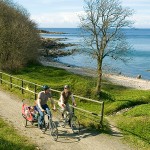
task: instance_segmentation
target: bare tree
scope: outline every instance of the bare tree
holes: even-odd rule
[[[129,44],[126,41],[124,34],[123,34],[121,29],[126,27],[130,27],[131,26],[133,22],[129,20],[129,17],[133,14],[133,10],[129,8],[123,8],[120,1],[118,0],[85,0],[85,5],[84,9],[85,13],[81,16],[80,17],[81,27],[85,32],[91,34],[88,36],[84,36],[85,42],[87,47],[89,48],[85,51],[97,59],[97,71],[98,75],[96,91],[100,96],[101,89],[102,73],[103,59],[107,56],[111,57],[116,60],[117,59],[119,59],[125,61],[125,57],[124,57],[130,49],[131,48]]]

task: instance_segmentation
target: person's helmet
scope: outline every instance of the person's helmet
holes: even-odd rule
[[[49,89],[51,88],[47,85],[43,85],[42,88],[44,91]]]
[[[64,88],[65,89],[70,89],[70,86],[69,85],[65,85]]]

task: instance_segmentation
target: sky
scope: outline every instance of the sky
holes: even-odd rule
[[[79,26],[79,14],[82,14],[84,10],[83,8],[84,4],[84,0],[12,0],[16,3],[23,6],[30,14],[30,18],[36,22],[38,26],[38,27],[53,28],[75,28]],[[134,27],[139,28],[150,28],[150,0],[121,0],[123,7],[129,7],[134,10],[134,14],[130,20],[134,20]]]

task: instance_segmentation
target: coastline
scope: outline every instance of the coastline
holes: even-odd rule
[[[125,76],[135,78],[141,75],[143,80],[150,80],[150,76],[149,60],[150,51],[148,51],[150,44],[149,40],[146,36],[150,36],[150,30],[140,29],[137,30],[133,29],[123,29],[123,33],[124,31],[126,35],[129,40],[129,43],[131,40],[131,45],[133,45],[133,48],[129,54],[130,61],[127,63],[126,64],[121,61],[113,61],[109,58],[106,59],[106,62],[104,59],[104,63],[109,67],[110,65],[110,73],[111,73],[111,69],[115,69],[113,70],[118,71],[118,76],[120,72],[121,76]],[[75,46],[75,48],[80,49],[80,43],[82,46],[82,37],[80,36],[81,30],[79,29],[69,28],[64,29],[60,28],[41,28],[41,29],[49,31],[58,32],[64,32],[69,34],[64,35],[60,34],[56,35],[55,34],[51,35],[45,35],[47,36],[42,35],[40,36],[47,38],[66,38],[65,42],[61,41],[61,42],[66,44],[69,43],[74,43],[78,45],[79,43],[79,46]],[[67,61],[69,60],[69,64],[72,65],[77,64],[73,62],[77,62],[79,65],[80,66],[85,66],[86,60],[87,62],[87,67],[89,64],[90,68],[93,68],[91,67],[97,63],[94,62],[96,61],[92,59],[87,55],[83,55],[81,56],[77,53],[72,56],[69,56],[69,55],[64,58],[58,57],[63,63],[68,63]],[[65,51],[68,50],[66,49],[61,49]],[[70,46],[68,49],[69,50],[70,50]]]
[[[125,86],[126,87],[135,89],[146,90],[150,90],[150,81],[148,80],[139,79],[131,77],[121,76],[123,75],[107,74],[103,74],[103,79],[105,79],[117,85]],[[60,63],[62,62],[55,61],[52,59],[47,58],[43,57],[40,57],[40,63],[44,66],[50,66],[59,68],[64,69],[75,74],[84,75],[82,76],[96,77],[97,75],[96,70],[92,69],[85,68],[81,67],[71,66],[66,64]]]

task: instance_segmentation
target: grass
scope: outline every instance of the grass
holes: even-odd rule
[[[89,98],[95,99],[98,100],[98,97],[95,96],[95,92],[96,80],[95,78],[82,76],[73,74],[66,71],[65,70],[52,67],[44,67],[39,65],[35,66],[31,65],[21,70],[16,74],[13,74],[16,76],[20,78],[22,78],[41,85],[46,84],[50,85],[51,88],[56,89],[62,91],[65,84],[67,84],[71,85],[72,90],[74,94],[83,96]],[[137,90],[131,89],[116,85],[114,85],[110,82],[104,81],[102,85],[102,98],[101,100],[105,101],[105,113],[107,114],[112,113],[121,109],[128,107],[134,106],[136,105],[148,103],[150,98],[150,92],[148,91]],[[88,104],[89,108],[91,103],[85,103],[86,102],[82,100],[79,102],[83,102],[83,106],[84,105]],[[94,105],[94,110],[96,110],[96,104],[92,103],[92,104],[91,108]],[[56,95],[57,99],[60,96]],[[38,89],[39,92],[42,89]],[[57,93],[53,93],[55,97],[55,95]],[[29,83],[28,86],[30,86]]]
[[[147,150],[150,148],[150,106],[149,104],[146,104],[142,105],[135,107],[127,112],[124,113],[118,116],[116,116],[117,123],[119,128],[124,132],[125,138],[131,141],[133,142],[131,143],[135,143],[135,147],[137,148],[141,148]]]
[[[126,108],[132,107],[138,105],[145,104],[149,103],[150,97],[150,92],[148,91],[132,89],[116,85],[114,85],[110,83],[103,85],[103,90],[107,91],[111,97],[110,99],[103,101],[106,101],[105,106],[105,113],[107,114],[111,114],[120,110]]]
[[[146,117],[150,117],[150,105],[148,104],[144,104],[139,106],[138,106],[123,114],[125,116],[134,117],[138,117],[142,116]]]
[[[0,150],[35,150],[36,148],[36,146],[30,142],[27,138],[20,135],[19,135],[18,131],[13,128],[14,127],[5,122],[0,118]]]
[[[148,110],[149,110],[148,104],[150,99],[150,92],[148,91],[132,89],[121,86],[115,85],[107,81],[103,81],[102,86],[102,95],[101,100],[105,101],[105,115],[109,115],[126,108],[135,107],[127,113],[116,117],[117,122],[119,127],[124,131],[128,129],[128,135],[130,135],[136,139],[134,142],[138,144],[137,139],[139,139],[145,143],[147,142],[143,139],[149,140],[148,134],[140,131],[143,129],[149,131],[149,127],[150,123]],[[52,67],[44,67],[40,65],[31,65],[21,70],[17,73],[12,75],[36,83],[41,84],[39,85],[48,84],[52,88],[58,90],[63,90],[63,85],[67,84],[71,85],[71,88],[74,94],[98,100],[98,98],[95,94],[96,78],[82,76],[73,74],[66,71],[65,70]],[[97,114],[100,114],[100,105],[95,103],[88,102],[84,100],[80,99],[76,99],[78,107],[91,111]],[[77,112],[80,116],[80,118],[84,125],[93,127],[93,125],[98,124],[97,122],[99,118],[95,116],[91,117],[90,115],[86,115],[87,119],[85,117],[81,117],[81,112]],[[25,98],[30,99],[30,102],[33,102],[34,98],[34,94],[25,93],[23,96]],[[22,96],[19,90],[14,88],[10,90],[9,84],[6,88],[19,95]],[[28,88],[33,90],[35,86],[28,84],[30,83],[25,83],[24,87],[28,87]],[[54,99],[59,99],[59,94],[52,92]],[[12,81],[21,84],[20,81]],[[138,136],[142,133],[142,138]],[[39,91],[42,89],[38,88],[37,90]],[[141,123],[145,121],[145,124]],[[138,116],[133,116],[136,114]],[[145,115],[147,112],[147,116]],[[107,127],[107,122],[106,125]]]

